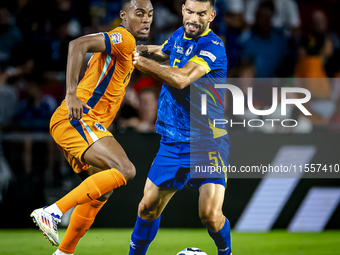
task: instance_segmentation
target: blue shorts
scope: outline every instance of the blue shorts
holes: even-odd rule
[[[186,181],[191,188],[199,189],[204,183],[214,183],[226,186],[226,172],[214,173],[212,174],[203,170],[204,166],[208,166],[217,164],[221,166],[228,166],[228,162],[229,148],[230,144],[228,138],[218,138],[220,143],[216,146],[196,146],[192,144],[183,142],[178,142],[166,137],[162,137],[159,150],[156,156],[149,172],[148,177],[157,187],[165,187],[178,189],[182,189],[186,183]],[[201,169],[200,173],[196,172]]]

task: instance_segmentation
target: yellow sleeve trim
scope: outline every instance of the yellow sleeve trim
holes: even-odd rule
[[[205,69],[206,73],[206,74],[210,72],[211,69],[210,68],[208,64],[203,58],[199,57],[197,57],[196,55],[189,60],[190,61],[200,65]]]
[[[161,49],[163,53],[168,55],[170,55],[164,52],[163,51],[164,46],[168,43],[168,40],[167,40],[162,44]]]
[[[164,46],[164,45],[168,43],[168,40],[166,40],[162,45],[162,49]]]

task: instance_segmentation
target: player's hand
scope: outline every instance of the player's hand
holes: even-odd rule
[[[80,120],[83,116],[83,107],[88,108],[86,109],[90,109],[92,108],[79,99],[74,95],[66,95],[65,102],[66,100],[66,104],[68,111],[68,119],[69,121],[76,120]]]
[[[137,52],[142,56],[143,56],[148,53],[148,47],[146,45],[140,44],[142,45],[138,45],[136,48]]]
[[[136,49],[133,51],[132,58],[133,64],[135,67],[138,62],[139,58],[139,56],[140,56]]]

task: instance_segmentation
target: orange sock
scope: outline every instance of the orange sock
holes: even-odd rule
[[[78,205],[84,204],[90,201],[98,198],[109,191],[117,188],[123,185],[126,185],[126,181],[123,175],[117,170],[112,168],[108,170],[102,171],[88,177],[79,185],[62,198],[56,202],[57,205],[63,214],[75,206]]]
[[[96,216],[99,211],[106,202],[102,202],[97,200],[93,200],[89,202],[81,205],[76,206],[71,216],[69,225],[61,243],[58,249],[63,252],[69,254],[74,254],[75,249],[81,237],[83,237],[88,229],[90,228],[93,223]]]

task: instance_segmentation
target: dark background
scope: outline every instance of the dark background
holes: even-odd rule
[[[133,227],[135,222],[138,204],[142,196],[143,189],[149,168],[159,147],[159,136],[155,134],[142,134],[131,131],[124,134],[119,133],[113,134],[123,147],[130,159],[136,165],[137,173],[136,178],[127,185],[116,190],[100,212],[93,226],[98,227]],[[270,164],[280,147],[284,145],[316,145],[317,151],[311,163],[322,164],[334,164],[339,163],[340,153],[340,134],[309,134],[303,135],[281,134],[270,134],[266,135],[257,133],[246,134],[242,133],[230,133],[231,145],[229,163],[237,167],[250,165]],[[66,193],[66,190],[55,190],[45,187],[41,172],[44,164],[44,143],[36,143],[33,151],[39,158],[34,161],[33,174],[24,176],[17,176],[12,182],[5,196],[5,202],[1,204],[0,217],[0,227],[33,227],[29,215],[32,210],[46,204],[46,195],[57,199]],[[186,187],[175,195],[162,215],[162,227],[202,227],[198,214],[198,191]],[[233,228],[261,179],[228,178],[225,202],[223,208],[225,214],[229,219]],[[337,178],[328,179],[320,178],[302,178],[298,184],[274,225],[274,228],[286,228],[290,222],[308,191],[312,187],[340,187],[340,171]],[[13,143],[4,142],[5,153],[11,159],[9,163],[13,169],[21,164],[19,154],[11,154]],[[340,229],[340,206],[339,205],[325,228],[330,229]],[[80,182],[73,174],[73,186]],[[16,144],[17,151],[20,152],[20,144]],[[16,220],[20,217],[20,221]]]

